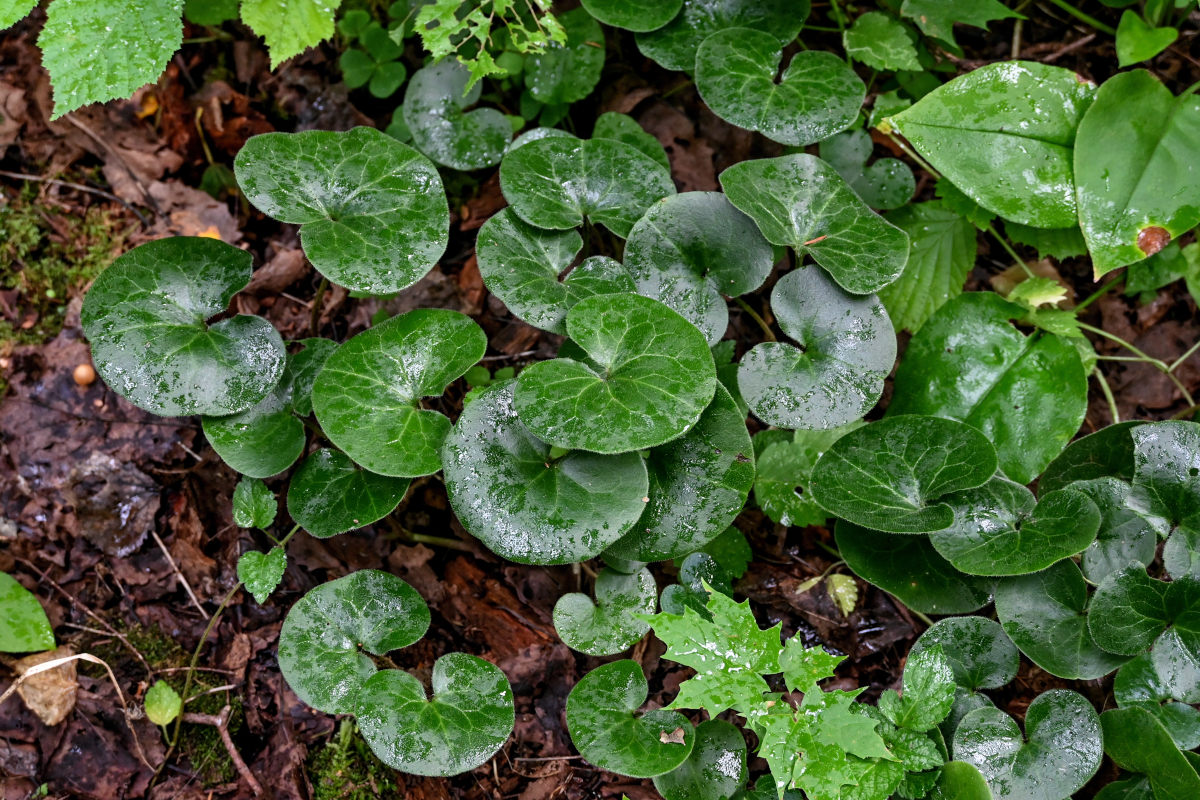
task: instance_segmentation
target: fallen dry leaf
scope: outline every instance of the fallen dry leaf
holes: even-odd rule
[[[32,711],[48,726],[55,726],[63,722],[75,707],[78,686],[76,662],[72,661],[55,668],[33,674],[17,688],[17,692],[27,707]],[[30,668],[55,659],[69,657],[75,653],[69,646],[61,646],[54,650],[29,655],[15,662],[14,668],[18,675],[22,675]]]

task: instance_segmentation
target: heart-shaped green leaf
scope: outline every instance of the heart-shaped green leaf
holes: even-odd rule
[[[1200,174],[1179,165],[1190,163],[1198,143],[1196,132],[1200,127],[1200,98],[1193,91],[1176,98],[1155,76],[1143,70],[1122,73],[1105,82],[1079,125],[1074,158],[1079,219],[1093,262],[1095,277],[1140,260],[1161,250],[1171,238],[1177,237],[1200,223]],[[1111,147],[1111,131],[1124,130],[1131,132],[1121,148]]]
[[[565,105],[581,100],[589,95],[598,83],[605,60],[605,38],[601,27],[587,10],[574,9],[555,15],[566,33],[566,41],[562,45],[552,44],[540,52],[533,52],[525,58],[524,69],[526,85],[531,95],[539,102],[550,105]]]
[[[1048,492],[1063,488],[1076,481],[1086,481],[1098,478],[1111,477],[1130,482],[1134,475],[1134,447],[1130,429],[1145,423],[1133,419],[1111,425],[1073,441],[1046,468],[1038,482],[1039,491]]]
[[[712,402],[694,426],[681,437],[651,450],[646,460],[649,477],[648,503],[642,516],[630,531],[607,550],[621,558],[649,562],[680,557],[700,549],[724,531],[744,507],[755,473],[752,444],[745,426],[745,418],[723,386],[718,385]]]
[[[653,778],[654,786],[665,800],[723,800],[734,797],[745,785],[748,778],[746,759],[746,742],[740,730],[731,723],[721,720],[709,720],[696,726],[694,747],[687,760],[675,770]]]
[[[375,570],[361,570],[312,589],[293,605],[284,621],[279,637],[278,658],[280,669],[289,686],[303,702],[324,713],[354,713],[360,687],[377,669],[367,654],[382,655],[417,642],[427,630],[431,619],[429,609],[416,590],[398,577]]]
[[[652,158],[666,168],[670,170],[670,161],[661,143],[629,115],[617,112],[605,112],[598,117],[593,128],[592,139],[614,139],[629,144]]]
[[[238,315],[208,326],[206,320],[226,310],[234,294],[249,282],[252,270],[250,254],[217,240],[193,237],[175,237],[148,242],[118,257],[95,281],[86,295],[81,314],[82,328],[91,345],[93,361],[101,377],[116,392],[138,407],[163,416],[235,414],[256,404],[270,393],[283,373],[286,354],[280,336],[271,324],[258,316]]]
[[[1081,426],[1087,407],[1087,378],[1077,349],[1065,339],[1041,331],[1025,336],[1008,321],[1025,315],[1021,308],[990,292],[970,292],[950,300],[926,322],[910,342],[895,376],[895,392],[888,414],[928,414],[958,419],[979,429],[995,444],[1003,473],[1018,483],[1030,483],[1059,454]]]
[[[855,194],[833,167],[815,156],[800,153],[781,157],[740,162],[725,170],[719,178],[730,202],[753,219],[769,242],[781,246],[791,246],[799,255],[808,254],[831,275],[841,287],[854,294],[870,294],[895,281],[903,271],[908,257],[909,242],[906,234],[873,212]]]
[[[996,582],[995,595],[997,614],[1006,633],[1027,657],[1048,673],[1069,679],[1092,680],[1109,674],[1127,659],[1099,648],[1092,636],[1085,611],[1087,603],[1087,585],[1079,568],[1073,561],[1064,560],[1041,572]]]
[[[954,702],[950,712],[938,726],[945,742],[952,742],[954,733],[962,719],[968,714],[979,708],[994,707],[994,703],[987,695],[957,687],[955,691]],[[990,793],[986,796],[990,798]]]
[[[1147,776],[1156,800],[1185,800],[1200,796],[1200,776],[1188,757],[1176,747],[1168,732],[1150,712],[1142,708],[1109,709],[1099,718],[1103,729],[1105,751],[1116,764],[1124,769]]]
[[[654,614],[658,594],[655,581],[648,569],[644,568],[632,574],[625,574],[609,569],[602,570],[595,580],[595,602],[585,594],[572,592],[559,598],[553,610],[554,625],[561,639],[574,650],[593,656],[604,656],[616,654],[632,646],[649,631],[650,626],[634,614]]]
[[[877,209],[894,209],[905,205],[912,197],[915,190],[915,180],[911,168],[900,159],[888,158],[878,159],[868,167],[867,162],[874,148],[870,135],[865,130],[857,129],[838,134],[821,141],[819,149],[820,157],[834,167],[860,198],[871,207]]]
[[[446,58],[419,70],[411,76],[403,101],[403,118],[411,132],[415,146],[423,153],[438,163],[458,170],[476,170],[499,164],[512,137],[512,126],[504,114],[493,108],[466,109],[478,102],[483,87],[477,82],[468,90],[469,70],[454,58]],[[437,199],[444,202],[439,192]]]
[[[1086,494],[1095,502],[1101,513],[1101,523],[1096,539],[1082,554],[1081,563],[1084,574],[1090,582],[1097,584],[1110,574],[1123,568],[1131,561],[1146,563],[1153,561],[1160,535],[1166,537],[1167,525],[1161,518],[1151,516],[1130,497],[1132,491],[1129,484],[1112,477],[1103,477],[1072,483],[1071,488]],[[1039,488],[1045,485],[1039,481]]]
[[[662,27],[672,20],[679,12],[683,5],[683,0],[583,0],[582,5],[591,15],[604,24],[636,32],[648,32]]]
[[[928,796],[932,800],[993,800],[992,794],[985,778],[973,765],[959,761],[950,761],[943,766],[937,784]]]
[[[315,131],[264,134],[250,138],[235,159],[235,174],[245,197],[257,208],[280,221],[302,225],[300,234],[304,252],[315,268],[336,284],[371,294],[384,294],[400,291],[423,277],[442,255],[448,240],[449,217],[441,179],[433,165],[418,152],[375,129],[360,127],[345,132]]]
[[[295,522],[316,538],[326,538],[373,523],[391,513],[403,498],[411,481],[377,474],[362,469],[341,452],[329,448],[316,451],[306,458],[292,476],[287,495],[288,512]]]
[[[1076,692],[1054,689],[1037,696],[1025,712],[1025,736],[1011,716],[996,708],[982,708],[968,714],[960,723],[954,735],[953,752],[955,759],[972,764],[984,775],[996,800],[1062,800],[1082,788],[1097,770],[1104,755],[1100,722],[1092,705]]]
[[[955,522],[952,506],[938,500],[946,494],[982,486],[993,474],[997,463],[994,449],[983,435],[968,425],[937,417],[917,416],[894,416],[869,424],[844,435],[824,453],[813,469],[811,489],[815,500],[832,514],[864,527],[898,533],[921,533],[942,530]]]
[[[759,288],[770,272],[774,261],[773,251],[752,220],[732,206],[721,192],[689,192],[669,196],[655,203],[632,228],[624,251],[624,265],[633,278],[638,293],[661,301],[697,326],[713,345],[722,338],[728,325],[728,312],[724,297],[745,294]]]
[[[911,107],[885,119],[883,127],[900,131],[935,168],[976,203],[1010,221],[1044,228],[1062,228],[1076,225],[1076,208],[1072,161],[1076,130],[1095,95],[1095,86],[1070,70],[1035,62],[1009,61],[986,65],[936,88]]]
[[[594,557],[630,529],[646,509],[648,485],[646,465],[636,452],[605,456],[577,450],[553,456],[550,445],[531,434],[518,418],[514,405],[514,381],[505,381],[477,392],[444,442],[442,453],[445,482],[450,501],[463,526],[493,551],[514,562],[544,564],[571,563]]]
[[[0,628],[0,653],[40,652],[55,649],[55,640],[53,631],[46,614],[36,596],[7,573],[0,572],[0,612],[6,622]]]
[[[697,738],[691,723],[680,712],[657,709],[640,714],[636,713],[648,696],[648,685],[640,665],[633,660],[620,660],[596,668],[581,678],[569,694],[566,705],[567,726],[572,742],[584,758],[602,769],[637,778],[654,777],[674,770],[688,759]]]
[[[741,27],[718,31],[704,40],[697,51],[695,69],[696,86],[703,100],[716,115],[739,127],[759,132],[768,138],[786,145],[803,146],[815,143],[852,125],[865,98],[865,85],[846,61],[830,52],[806,50],[796,54],[781,74],[782,47],[773,33]]]
[[[1116,31],[1116,48],[1119,66],[1124,67],[1152,59],[1173,43],[1179,37],[1179,31],[1175,28],[1167,26],[1157,27],[1151,25],[1132,9],[1128,9],[1123,12]]]
[[[275,519],[278,505],[275,495],[261,480],[250,478],[242,478],[235,488],[232,500],[232,514],[235,524],[241,527],[267,529]]]
[[[566,137],[553,136],[530,142],[509,153],[501,163],[500,177],[503,194],[517,215],[530,224],[544,229],[565,230],[581,226],[585,219],[604,226],[619,236],[626,237],[634,224],[654,202],[676,192],[669,171],[633,146],[611,139],[580,140]]]
[[[1175,700],[1159,675],[1150,654],[1142,654],[1125,664],[1117,673],[1113,686],[1114,697],[1120,707],[1138,707],[1148,710],[1168,732],[1180,750],[1192,750],[1200,745],[1200,712],[1195,707]]]
[[[836,538],[840,554],[855,574],[900,599],[909,608],[925,614],[948,614],[969,613],[986,605],[992,595],[989,581],[959,572],[932,547],[927,536],[896,535],[863,528],[840,519],[836,527]]]
[[[953,672],[957,685],[969,690],[1000,688],[1016,677],[1019,665],[1019,652],[998,623],[985,617],[967,616],[940,620],[924,632],[910,650],[909,657],[933,645],[939,645]]]
[[[609,294],[635,291],[634,283],[621,265],[608,257],[594,256],[571,268],[582,247],[582,237],[574,230],[546,231],[527,224],[509,208],[505,208],[487,220],[478,232],[476,252],[480,273],[489,290],[516,315],[531,325],[559,334],[564,334],[566,313],[580,300],[594,294]],[[569,269],[565,278],[558,277]]]
[[[158,680],[147,690],[143,700],[146,718],[156,725],[165,726],[177,718],[182,710],[182,698],[166,681]]]
[[[588,354],[591,364],[562,357],[528,366],[519,375],[514,404],[522,422],[534,435],[556,446],[612,454],[653,447],[675,439],[695,424],[714,396],[717,383],[713,358],[703,334],[679,315],[658,301],[632,294],[595,295],[580,301],[567,313],[566,326],[571,339]]]
[[[508,679],[498,667],[482,659],[463,653],[447,653],[434,662],[431,680],[433,698],[427,698],[425,688],[418,679],[406,672],[390,669],[377,672],[366,680],[358,692],[355,710],[359,729],[374,753],[388,766],[407,773],[428,776],[451,776],[470,770],[487,762],[508,739],[515,722],[514,698]]]
[[[754,493],[755,501],[766,515],[774,521],[785,526],[803,527],[824,524],[829,514],[811,498],[810,483],[812,468],[823,452],[843,435],[865,423],[857,422],[824,431],[785,431],[773,429],[757,433],[753,440],[756,457]]]
[[[264,603],[279,584],[286,568],[287,560],[284,548],[277,546],[266,553],[251,551],[244,553],[239,557],[236,568],[238,577],[260,605]]]
[[[798,35],[810,10],[809,0],[684,0],[682,11],[662,28],[636,36],[640,51],[669,70],[691,72],[695,68],[698,47],[712,34],[730,28],[748,28],[773,34],[779,46],[788,44]]]
[[[375,473],[400,477],[413,477],[435,473],[441,468],[439,451],[452,423],[440,412],[420,407],[421,398],[441,395],[447,386],[483,357],[487,344],[485,333],[468,316],[446,309],[417,309],[392,318],[351,338],[330,356],[314,384],[312,396],[315,413],[327,437],[355,461]]]
[[[831,429],[859,419],[875,405],[882,393],[884,381],[895,363],[897,343],[890,318],[876,295],[854,296],[844,291],[822,270],[809,266],[796,269],[780,278],[772,291],[771,306],[782,330],[801,347],[782,342],[761,342],[744,356],[737,376],[739,391],[755,415],[770,425],[786,428]]]
[[[1130,499],[1134,508],[1143,508],[1148,514],[1163,518],[1173,529],[1164,550],[1164,561],[1170,575],[1177,578],[1187,574],[1200,578],[1200,477],[1200,424],[1188,421],[1153,423],[1137,427],[1131,431],[1134,448],[1134,474]]]
[[[285,376],[290,378],[292,389],[291,401],[294,412],[302,417],[306,417],[312,414],[312,388],[319,373],[329,356],[338,349],[338,343],[324,338],[306,338],[294,343],[303,345],[303,350],[289,355]]]

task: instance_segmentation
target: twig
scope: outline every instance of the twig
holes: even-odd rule
[[[228,731],[228,720],[231,710],[231,706],[227,705],[216,715],[212,715],[188,712],[181,715],[181,721],[193,724],[211,725],[217,730],[230,758],[239,774],[246,782],[255,796],[263,796],[262,786],[250,770],[237,750]]]
[[[1040,60],[1044,63],[1050,63],[1056,60],[1062,56],[1088,44],[1096,38],[1097,34],[1093,33],[1082,37],[1071,43],[1057,50]]]
[[[1200,349],[1200,340],[1199,340],[1194,344],[1182,355],[1168,366],[1168,372],[1172,372],[1186,361],[1190,357]]]
[[[148,227],[149,223],[142,213],[128,202],[117,196],[106,191],[81,184],[63,180],[23,173],[4,171],[0,170],[0,176],[16,180],[22,180],[56,185],[99,196],[122,205],[137,216],[143,227]]]
[[[76,127],[92,139],[114,157],[119,162],[126,172],[142,193],[144,201],[157,214],[161,213],[149,190],[122,155],[106,141],[88,126],[76,118],[74,114],[68,114],[62,118]]]
[[[150,532],[155,541],[166,558],[169,564],[182,584],[186,592],[189,596],[192,602],[206,620],[210,619],[186,578],[181,571],[160,537],[153,529]]]
[[[242,582],[238,581],[222,600],[216,611],[210,618],[190,661],[181,697],[188,697],[191,690],[195,668],[197,665],[204,646],[220,618],[224,610],[235,595],[243,586]],[[177,723],[170,742],[171,748],[176,746],[180,737],[182,721],[182,716]],[[164,763],[168,760],[164,757]]]
[[[318,288],[312,305],[310,317],[310,335],[316,338],[319,334],[319,324],[324,295],[329,285],[329,279],[323,276]]]

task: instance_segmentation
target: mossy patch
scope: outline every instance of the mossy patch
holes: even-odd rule
[[[328,743],[311,751],[306,766],[314,791],[313,800],[389,800],[400,796],[394,772],[384,765],[370,750],[350,720],[343,720],[337,733]]]

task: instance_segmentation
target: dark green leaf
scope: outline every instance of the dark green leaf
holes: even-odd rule
[[[1037,250],[1039,258],[1051,257],[1060,261],[1071,258],[1087,254],[1087,247],[1081,231],[1078,227],[1061,228],[1049,230],[1005,221],[1004,230],[1007,237],[1015,243],[1030,246]]]
[[[232,500],[232,513],[234,522],[240,527],[267,529],[275,519],[277,508],[277,501],[273,492],[260,480],[252,478],[242,478],[235,488]]]
[[[658,590],[650,571],[644,568],[632,574],[623,574],[610,569],[602,570],[595,580],[595,602],[583,593],[572,593],[561,596],[555,605],[553,613],[554,625],[562,641],[574,650],[593,656],[604,656],[616,654],[632,646],[649,631],[650,626],[636,615],[654,614]]]
[[[934,645],[940,645],[953,671],[956,683],[961,687],[971,690],[1000,688],[1016,677],[1019,664],[1019,652],[997,622],[983,617],[967,616],[940,620],[924,632],[911,649],[909,657]]]
[[[386,516],[394,510],[408,489],[411,480],[382,476],[362,469],[341,452],[322,448],[306,458],[292,476],[287,495],[288,512],[294,521],[315,537],[326,538],[370,524]]]
[[[466,109],[478,102],[482,88],[478,83],[467,89],[471,77],[467,68],[453,58],[447,58],[418,70],[410,79],[403,101],[403,115],[418,149],[438,163],[458,170],[474,170],[494,166],[500,162],[512,137],[512,125],[504,114],[493,108]],[[436,198],[444,203],[444,198],[438,193]]]
[[[614,139],[633,146],[670,170],[670,163],[666,152],[656,137],[643,129],[641,125],[629,115],[617,112],[605,112],[598,117],[593,128],[592,139]]]
[[[276,546],[266,553],[251,551],[242,554],[237,561],[237,576],[260,605],[264,603],[279,584],[286,568],[286,553],[283,547]]]
[[[684,0],[682,12],[663,27],[649,33],[641,33],[636,37],[640,51],[667,69],[690,72],[695,69],[697,50],[710,35],[729,28],[747,28],[767,32],[773,35],[780,46],[785,45],[795,39],[809,13],[809,0]]]
[[[1177,578],[1188,574],[1200,578],[1200,545],[1197,541],[1200,537],[1200,424],[1188,421],[1154,422],[1131,430],[1134,447],[1134,471],[1131,505],[1166,520],[1174,528],[1164,551],[1164,561],[1170,575]]]
[[[1106,477],[1072,483],[1071,488],[1087,494],[1101,511],[1101,522],[1097,538],[1082,554],[1081,564],[1084,574],[1090,582],[1097,584],[1110,574],[1123,568],[1131,561],[1146,563],[1153,561],[1160,535],[1165,537],[1167,530],[1162,518],[1152,517],[1130,500],[1130,485],[1116,478]]]
[[[1142,654],[1127,663],[1118,671],[1113,686],[1114,697],[1120,707],[1140,707],[1150,712],[1167,731],[1180,750],[1191,750],[1200,745],[1200,712],[1193,706],[1174,700],[1169,689],[1161,679],[1150,655]]]
[[[951,299],[961,294],[967,276],[974,265],[977,250],[976,231],[972,223],[936,202],[926,202],[903,207],[888,215],[887,220],[908,234],[910,242],[908,262],[897,280],[879,291],[879,297],[886,307],[897,330],[904,329],[915,333],[929,317]]]
[[[575,9],[555,16],[566,31],[566,41],[563,45],[553,44],[541,51],[532,53],[525,59],[525,73],[526,85],[533,97],[544,104],[568,104],[581,100],[590,94],[599,80],[605,59],[605,35],[596,21],[585,9]]]
[[[733,797],[745,784],[748,777],[746,762],[746,742],[740,730],[731,723],[719,720],[709,720],[697,726],[695,732],[695,744],[687,760],[674,770],[654,778],[654,785],[665,800],[722,800]]]
[[[819,152],[820,157],[834,167],[860,198],[870,206],[877,209],[892,209],[902,207],[912,198],[915,188],[915,181],[911,168],[902,161],[892,158],[880,158],[868,167],[867,162],[874,148],[870,135],[865,130],[855,129],[829,137],[820,143]]]
[[[1103,727],[1105,751],[1117,765],[1132,772],[1143,774],[1149,778],[1155,800],[1190,800],[1200,795],[1200,776],[1185,754],[1176,748],[1169,734],[1150,712],[1142,708],[1123,708],[1106,711],[1099,719]]]
[[[1048,492],[1063,488],[1075,481],[1083,481],[1104,477],[1111,477],[1126,481],[1132,480],[1134,473],[1134,447],[1131,429],[1144,423],[1135,420],[1114,424],[1074,441],[1047,466],[1038,483],[1039,491]]]
[[[40,652],[55,649],[55,640],[52,627],[37,597],[7,573],[0,572],[0,613],[5,621],[0,628],[0,653]]]
[[[928,796],[932,800],[993,800],[992,794],[985,778],[973,765],[958,761],[946,762],[943,767],[937,784]]]
[[[583,8],[599,21],[611,26],[638,32],[648,32],[662,27],[672,20],[679,12],[683,5],[683,0],[583,0]]]

